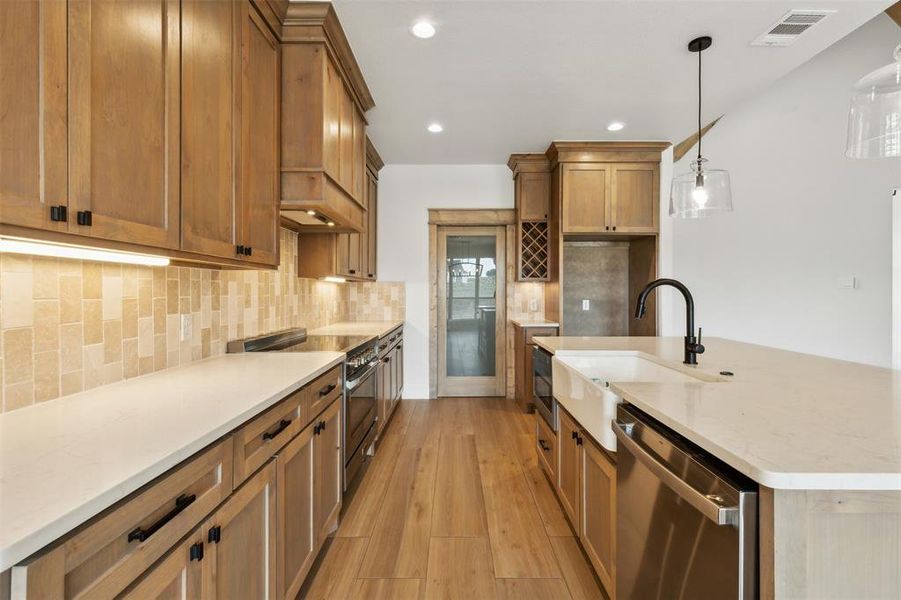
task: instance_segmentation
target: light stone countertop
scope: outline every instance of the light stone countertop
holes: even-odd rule
[[[699,367],[683,366],[683,338],[625,337],[538,337],[534,343],[559,356],[596,353],[633,353],[674,369],[717,377],[721,370],[735,373],[727,382],[639,383],[611,383],[611,389],[624,399],[761,484],[776,489],[869,490],[901,490],[901,371],[893,370],[717,338],[704,338],[706,352],[699,356]]]
[[[512,319],[511,322],[515,325],[525,328],[550,327],[559,327],[559,323],[551,321],[541,319],[529,320],[524,320]]]
[[[381,337],[397,327],[403,325],[405,321],[399,320],[394,321],[348,321],[336,323],[315,329],[307,333],[314,335],[341,335],[376,336]]]
[[[0,573],[52,542],[189,457],[344,360],[344,354],[335,352],[313,352],[305,353],[253,353],[229,354],[98,388],[0,415]]]

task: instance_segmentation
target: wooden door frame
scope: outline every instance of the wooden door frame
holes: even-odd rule
[[[458,226],[462,227],[475,226],[505,226],[505,254],[509,252],[516,219],[514,209],[429,209],[429,339],[429,398],[437,398],[438,394],[438,268],[438,226]],[[512,289],[505,277],[504,326],[503,338],[507,338],[506,325],[506,305],[510,300],[506,297]],[[508,278],[510,274],[509,265],[505,265],[505,273]],[[505,366],[501,382],[505,381],[507,376]],[[500,388],[499,396],[505,395],[505,390]],[[507,264],[510,256],[505,256]]]

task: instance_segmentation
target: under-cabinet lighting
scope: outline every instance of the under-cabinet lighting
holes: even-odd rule
[[[342,277],[328,276],[322,278],[323,281],[333,283],[345,283],[346,279]]]
[[[442,125],[438,123],[432,123],[428,125],[427,130],[432,133],[439,133],[443,132],[444,129]]]
[[[30,240],[2,237],[0,241],[0,253],[7,253],[34,255],[70,259],[152,266],[167,266],[170,262],[169,257],[105,250],[69,245],[30,241]]]
[[[332,221],[328,221],[327,224],[328,227],[334,227],[335,225],[336,224]]]
[[[622,130],[625,126],[624,123],[620,122],[612,122],[607,126],[607,130],[613,132]]]
[[[418,38],[423,39],[427,39],[432,37],[436,34],[436,29],[434,25],[424,20],[419,20],[411,28],[412,34]]]

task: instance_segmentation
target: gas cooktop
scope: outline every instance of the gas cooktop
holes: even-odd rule
[[[310,335],[302,328],[285,330],[251,338],[229,342],[227,348],[228,352],[254,352],[267,351],[290,352],[332,351],[345,353],[351,356],[377,341],[373,337],[357,336],[322,335]]]

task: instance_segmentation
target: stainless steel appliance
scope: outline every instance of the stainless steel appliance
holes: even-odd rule
[[[616,596],[621,599],[638,600],[668,598],[684,599],[707,598],[749,600],[757,597],[757,485],[753,482],[631,405],[619,405],[613,426],[618,442],[617,461]]]
[[[368,461],[373,452],[376,433],[376,368],[378,364],[378,337],[357,336],[308,335],[305,329],[297,328],[230,342],[227,347],[228,352],[245,352],[268,351],[292,352],[331,351],[347,353],[344,365],[344,376],[345,386],[342,398],[342,428],[341,437],[344,468],[343,486],[346,492],[361,474],[361,469]]]
[[[553,396],[551,354],[537,345],[533,350],[533,378],[534,404],[537,411],[554,431],[557,431],[557,403]]]

